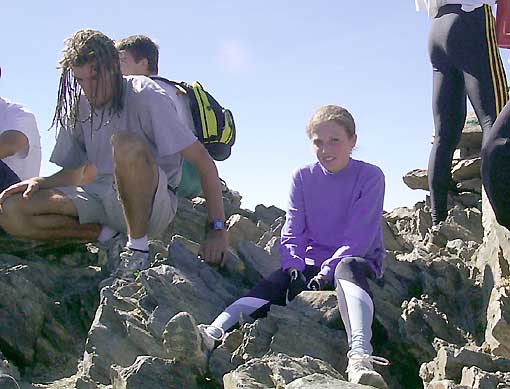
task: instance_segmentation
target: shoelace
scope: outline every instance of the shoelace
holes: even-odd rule
[[[386,366],[390,364],[389,360],[383,357],[376,356],[367,354],[362,354],[354,353],[347,355],[349,359],[353,361],[352,365],[349,365],[347,371],[353,370],[360,365],[366,367],[362,363],[369,362],[380,365]]]

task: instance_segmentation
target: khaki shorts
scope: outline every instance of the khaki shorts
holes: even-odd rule
[[[122,206],[120,199],[113,181],[113,177],[108,176],[96,180],[90,184],[82,186],[69,186],[56,188],[72,201],[77,210],[80,224],[95,223],[108,226],[114,230],[126,233],[127,229]],[[177,209],[177,199],[174,193],[168,189],[167,178],[163,170],[159,167],[159,178],[149,222],[148,235],[156,235],[164,231],[174,217]]]

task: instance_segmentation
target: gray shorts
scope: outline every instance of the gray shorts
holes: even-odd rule
[[[127,229],[122,206],[120,199],[113,181],[113,177],[102,177],[89,184],[82,186],[74,186],[60,187],[56,188],[72,201],[77,210],[80,224],[95,223],[108,226],[114,230],[126,233]],[[177,199],[174,193],[168,189],[167,177],[163,170],[159,167],[159,175],[158,186],[154,198],[153,206],[149,222],[148,235],[156,235],[162,232],[170,223],[174,217],[177,209]]]

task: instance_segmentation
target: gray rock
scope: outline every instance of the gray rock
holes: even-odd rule
[[[460,148],[474,150],[480,150],[482,141],[482,131],[477,118],[473,112],[469,112],[467,116],[465,124],[458,146]]]
[[[476,389],[497,389],[503,387],[510,387],[510,374],[506,374],[498,372],[496,373],[488,373],[475,366],[469,367],[469,368],[465,367],[462,372],[462,379],[460,383],[461,385],[465,385],[466,387]]]
[[[165,348],[169,357],[179,363],[187,370],[189,374],[194,373],[197,375],[204,375],[207,368],[208,358],[207,351],[202,344],[202,339],[195,321],[192,316],[185,312],[181,312],[173,317],[167,324],[163,336]]]
[[[510,287],[506,286],[494,287],[491,294],[487,311],[486,343],[494,354],[502,357],[510,358],[510,296],[509,298]]]
[[[401,252],[405,251],[409,251],[413,248],[399,235],[397,230],[396,232],[396,227],[392,227],[389,223],[382,219],[381,223],[383,234],[384,243],[387,250]]]
[[[457,190],[461,191],[462,192],[472,192],[477,194],[481,194],[481,192],[482,182],[480,178],[475,178],[471,179],[462,181],[457,184]]]
[[[427,170],[421,169],[415,169],[405,174],[403,178],[404,183],[411,189],[416,189],[429,190],[428,181]]]
[[[349,383],[343,380],[331,377],[324,374],[314,373],[314,374],[301,378],[294,380],[290,384],[286,385],[286,389],[301,389],[305,388],[310,389],[367,389],[373,387],[362,385]]]
[[[446,382],[460,382],[461,387],[476,388],[497,388],[498,384],[510,382],[510,373],[501,371],[500,366],[500,361],[492,355],[478,351],[468,349],[464,347],[460,348],[436,339],[435,342],[438,347],[437,355],[432,362],[421,365],[420,374],[427,388],[434,387],[439,387]],[[508,365],[505,370],[508,371]]]
[[[270,275],[273,272],[280,268],[280,263],[279,256],[274,256],[270,254],[265,250],[254,243],[249,241],[238,241],[237,246],[237,253],[245,265],[247,270],[247,277],[250,281],[255,282]]]
[[[148,389],[188,388],[191,389],[198,388],[196,377],[189,373],[187,367],[174,360],[163,359],[149,356],[139,356],[131,366],[124,368],[116,365],[112,366],[112,389],[137,389],[141,388]]]
[[[280,237],[278,236],[273,236],[264,247],[264,250],[267,252],[274,258],[279,262],[280,262]]]
[[[270,226],[279,218],[285,216],[285,211],[282,210],[275,206],[271,206],[267,207],[261,204],[260,204],[255,207],[255,211],[252,215],[252,220],[255,222],[259,220]]]
[[[457,328],[450,325],[446,314],[440,312],[435,303],[430,303],[424,295],[424,299],[419,299],[414,297],[409,301],[403,303],[402,319],[399,323],[400,332],[405,338],[410,340],[409,348],[409,352],[414,355],[417,359],[426,358],[430,358],[435,355],[435,351],[432,346],[434,336],[438,336],[454,343],[459,343],[462,339],[462,335]]]
[[[465,159],[458,162],[452,167],[452,177],[455,182],[459,182],[473,179],[480,178],[481,158],[476,158],[472,159]]]
[[[281,353],[276,353],[253,359],[249,361],[232,372],[224,376],[223,381],[225,389],[248,388],[246,389],[284,387],[296,380],[317,373],[321,375],[326,375],[334,379],[343,380],[342,375],[337,372],[328,364],[317,359],[308,356],[304,356],[299,358],[293,358]]]
[[[473,241],[464,241],[461,239],[455,239],[447,242],[446,249],[453,255],[455,255],[467,261],[471,259],[479,245]]]
[[[231,247],[236,247],[237,242],[244,240],[249,241],[253,241],[257,242],[262,236],[266,231],[258,226],[252,221],[246,217],[237,214],[230,217],[227,222],[227,228],[229,235],[229,241]]]

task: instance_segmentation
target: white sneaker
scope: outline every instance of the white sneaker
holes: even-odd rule
[[[216,346],[218,342],[221,342],[225,336],[225,331],[221,328],[216,326],[201,324],[197,326],[199,330],[200,336],[201,334],[203,344],[209,355],[212,352]],[[217,334],[220,336],[215,336]]]
[[[6,374],[0,374],[0,388],[5,389],[20,389],[20,387],[16,380],[10,375]]]
[[[348,366],[346,370],[349,382],[358,384],[369,385],[377,388],[384,389],[388,388],[382,376],[374,370],[372,363],[383,365],[389,365],[389,361],[386,359],[381,357],[373,356],[366,354],[354,353],[350,350],[347,355],[349,359]]]

